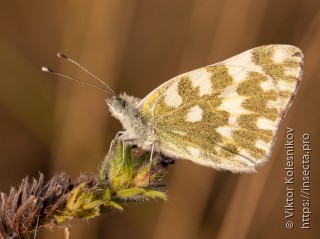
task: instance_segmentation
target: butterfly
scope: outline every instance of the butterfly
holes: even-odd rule
[[[267,161],[271,154],[276,138],[279,125],[294,99],[302,76],[303,54],[299,48],[289,45],[267,45],[254,48],[221,62],[194,70],[177,76],[162,84],[141,100],[137,98],[123,94],[116,95],[105,83],[112,95],[106,102],[112,115],[120,121],[124,129],[117,134],[115,140],[137,146],[143,150],[150,151],[151,159],[154,151],[170,159],[186,159],[198,164],[218,169],[236,172],[253,172],[257,166]],[[43,70],[59,75],[48,68],[44,67]],[[68,59],[86,71],[82,66],[72,60]],[[61,75],[74,80],[79,81],[69,76]],[[66,58],[62,53],[59,57]],[[92,76],[101,81],[89,72]]]

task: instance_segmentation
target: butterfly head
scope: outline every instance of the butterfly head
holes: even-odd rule
[[[128,106],[128,104],[126,100],[120,95],[116,96],[112,96],[109,100],[108,98],[107,103],[111,112],[114,117],[119,118],[120,116],[124,114],[125,110]]]
[[[122,94],[115,96],[111,96],[107,101],[111,114],[116,118],[122,123],[124,129],[131,132],[132,134],[136,134],[137,128],[138,130],[141,126],[141,122],[140,113],[138,108],[138,104],[140,100],[134,97],[126,95],[127,94]]]
[[[127,114],[135,110],[138,115],[138,111],[137,106],[139,101],[138,99],[131,96],[129,96],[125,94],[121,94],[119,95],[111,96],[107,101],[107,103],[111,112],[114,117],[118,119],[122,117],[123,117],[123,115]]]

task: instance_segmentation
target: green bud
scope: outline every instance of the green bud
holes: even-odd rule
[[[118,143],[114,157],[112,158],[110,162],[110,166],[108,175],[108,179],[111,186],[115,191],[117,191],[128,187],[131,182],[133,175],[134,170],[133,169],[131,157],[131,149],[130,145],[127,145],[124,152],[121,143]]]

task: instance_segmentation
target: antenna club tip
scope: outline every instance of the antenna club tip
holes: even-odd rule
[[[59,58],[63,58],[68,59],[68,57],[64,54],[60,52],[58,53],[57,54],[58,59]]]
[[[52,70],[47,67],[43,67],[40,69],[44,72],[54,72]]]

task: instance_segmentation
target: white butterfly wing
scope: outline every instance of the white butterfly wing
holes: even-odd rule
[[[141,117],[146,123],[150,122],[158,150],[168,156],[176,158],[187,159],[199,164],[219,169],[224,169],[234,171],[253,171],[256,165],[265,161],[269,156],[276,137],[279,124],[291,103],[296,92],[302,73],[303,56],[301,50],[293,46],[285,45],[269,45],[252,49],[219,63],[198,69],[178,76],[166,82],[154,90],[139,103]]]

